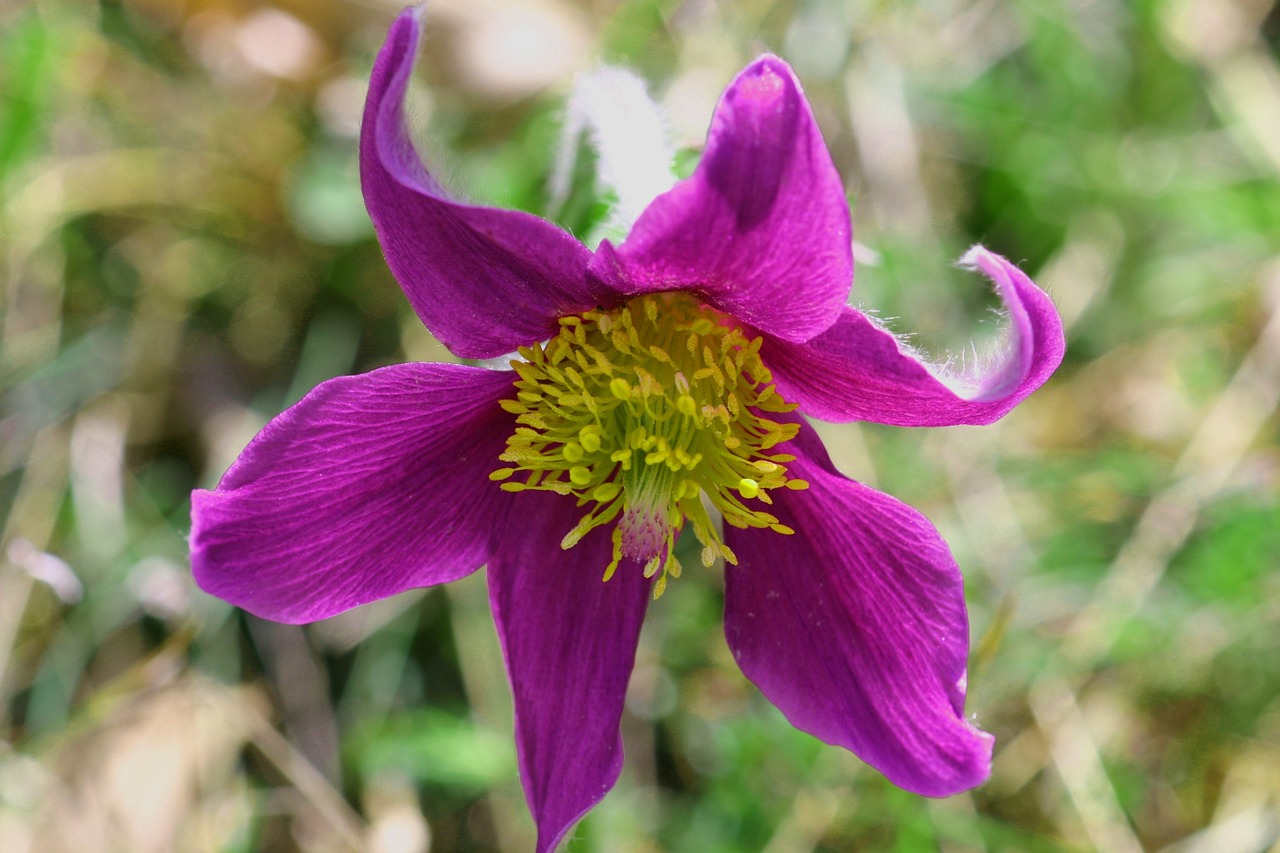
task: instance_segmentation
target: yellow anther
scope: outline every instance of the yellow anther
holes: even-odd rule
[[[622,532],[620,527],[615,526],[611,535],[612,551],[612,556],[611,561],[606,568],[602,580],[606,582],[611,579],[623,556],[622,551]]]
[[[575,546],[581,539],[589,529],[584,523],[581,522],[568,532],[562,539],[561,548],[566,550]]]
[[[562,541],[562,548],[572,548],[596,527],[611,527],[612,554],[603,574],[606,580],[621,566],[633,566],[652,579],[655,598],[683,569],[673,554],[675,540],[686,522],[702,544],[701,560],[710,566],[720,559],[735,565],[737,558],[725,544],[709,507],[716,507],[728,528],[792,531],[762,507],[776,488],[802,489],[808,484],[787,477],[786,463],[794,458],[772,449],[794,438],[800,426],[771,419],[795,408],[777,394],[759,357],[761,338],[748,338],[737,324],[686,294],[648,294],[612,310],[595,310],[561,320],[559,333],[546,343],[520,348],[513,393],[499,404],[516,417],[517,425],[500,457],[506,465],[489,475],[504,491],[546,490],[576,499],[584,515]]]
[[[616,482],[606,482],[596,487],[591,494],[591,498],[596,501],[603,504],[612,501],[622,491],[622,487]]]
[[[662,557],[658,555],[653,555],[646,563],[643,570],[644,577],[648,578],[652,578],[656,573],[662,562]]]

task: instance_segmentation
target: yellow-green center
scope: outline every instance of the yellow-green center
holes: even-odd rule
[[[646,578],[662,571],[653,591],[656,598],[665,589],[667,578],[680,576],[680,564],[673,554],[675,538],[687,520],[702,545],[701,562],[710,567],[719,556],[736,565],[737,557],[725,544],[702,498],[718,510],[727,524],[740,528],[769,528],[784,535],[794,532],[764,509],[774,488],[806,489],[807,482],[788,477],[785,465],[795,457],[768,451],[796,436],[798,424],[770,421],[766,415],[794,410],[777,392],[759,356],[760,338],[748,340],[737,323],[686,294],[667,293],[638,297],[616,309],[560,318],[560,332],[546,343],[521,348],[512,365],[518,376],[515,399],[502,401],[503,408],[517,415],[517,426],[500,458],[509,465],[490,475],[507,491],[545,490],[575,497],[586,514],[561,542],[564,549],[574,547],[590,530],[614,521],[612,558],[603,575],[608,580],[624,557],[642,562]]]

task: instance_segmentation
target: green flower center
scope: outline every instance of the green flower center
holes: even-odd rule
[[[806,481],[787,477],[786,465],[796,457],[768,451],[798,434],[798,424],[772,422],[765,415],[795,410],[777,392],[759,356],[761,338],[748,340],[735,321],[681,292],[639,296],[617,309],[561,318],[559,333],[547,342],[519,348],[520,359],[511,363],[518,376],[515,399],[502,401],[503,408],[517,415],[517,426],[499,459],[511,465],[489,475],[506,491],[543,490],[575,497],[586,514],[561,542],[564,549],[574,547],[591,529],[615,521],[612,558],[603,575],[607,582],[625,556],[642,562],[646,578],[662,571],[654,590],[655,599],[682,570],[672,547],[686,520],[702,545],[701,562],[710,567],[719,556],[734,565],[737,561],[708,512],[707,503],[717,508],[727,524],[740,528],[768,528],[785,535],[794,532],[766,510],[772,489],[807,489]]]

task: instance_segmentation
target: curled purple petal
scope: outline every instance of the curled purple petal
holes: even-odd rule
[[[813,430],[806,423],[797,439],[781,448],[798,455],[788,472],[810,481],[808,490],[778,493],[773,511],[797,533],[785,537],[769,530],[726,530],[728,542],[742,562],[726,569],[725,629],[729,645],[742,670],[797,728],[852,751],[900,787],[929,796],[946,796],[977,786],[989,776],[992,739],[963,718],[968,631],[961,576],[944,541],[929,522],[907,505],[838,474]]]
[[[625,293],[685,289],[694,291],[715,307],[784,340],[806,340],[836,321],[852,284],[851,220],[843,188],[799,83],[787,63],[767,54],[745,68],[725,91],[712,122],[705,151],[693,175],[653,201],[636,222],[630,235],[619,248],[603,243],[592,264],[593,272]]]
[[[838,422],[861,420],[904,426],[938,426],[991,423],[1001,417],[1045,382],[1062,360],[1065,344],[1061,320],[1050,298],[1007,259],[976,246],[960,262],[978,269],[993,281],[1008,313],[1009,326],[999,360],[988,370],[972,376],[948,376],[944,369],[926,364],[902,346],[896,338],[858,310],[847,307],[836,324],[812,340],[798,344],[766,337],[761,353],[784,397],[799,404],[807,416]]]
[[[512,390],[512,373],[445,364],[405,364],[327,381],[269,423],[245,449],[215,490],[192,493],[191,561],[196,581],[204,590],[260,616],[287,623],[309,622],[411,588],[446,582],[470,574],[489,557],[491,521],[511,497],[488,480],[514,424],[496,402]]]
[[[560,541],[582,516],[573,499],[550,493],[524,492],[513,508],[520,535],[508,538],[491,561],[488,576],[493,614],[505,656],[515,707],[517,750],[527,801],[538,827],[537,853],[553,850],[569,829],[615,785],[623,760],[619,724],[651,584],[634,561],[624,562],[608,582],[602,580],[603,570],[610,563],[612,547],[607,531],[598,528],[569,550],[560,549]]]
[[[418,10],[408,9],[397,18],[374,65],[364,115],[360,147],[361,180],[366,204],[388,263],[422,321],[452,352],[464,357],[489,358],[511,352],[518,346],[549,337],[556,330],[556,317],[592,307],[598,301],[589,288],[585,272],[591,254],[579,241],[550,223],[524,212],[473,206],[449,200],[423,164],[412,143],[405,124],[404,101],[421,34]]]

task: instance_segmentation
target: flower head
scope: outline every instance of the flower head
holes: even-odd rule
[[[725,632],[741,671],[799,728],[851,750],[905,789],[940,797],[980,784],[989,774],[991,738],[963,718],[968,631],[960,574],[943,539],[919,512],[838,473],[804,416],[918,426],[990,423],[1044,382],[1063,356],[1062,326],[1049,298],[1008,261],[977,247],[961,261],[993,280],[1011,321],[1002,358],[989,372],[957,383],[904,349],[892,335],[846,303],[852,280],[851,227],[845,195],[797,79],[781,59],[765,55],[740,72],[718,105],[696,172],[650,202],[623,241],[590,249],[554,225],[531,215],[455,202],[434,181],[408,139],[402,105],[420,39],[420,18],[411,10],[396,20],[373,70],[360,143],[364,195],[389,265],[424,324],[458,356],[485,359],[516,352],[508,371],[447,364],[405,364],[327,381],[265,427],[213,490],[193,493],[192,566],[201,587],[260,616],[286,622],[308,622],[411,588],[447,582],[487,565],[491,601],[514,696],[520,773],[545,852],[614,785],[622,762],[619,721],[645,607],[681,570],[672,545],[684,529],[700,540],[702,563],[725,565]]]

